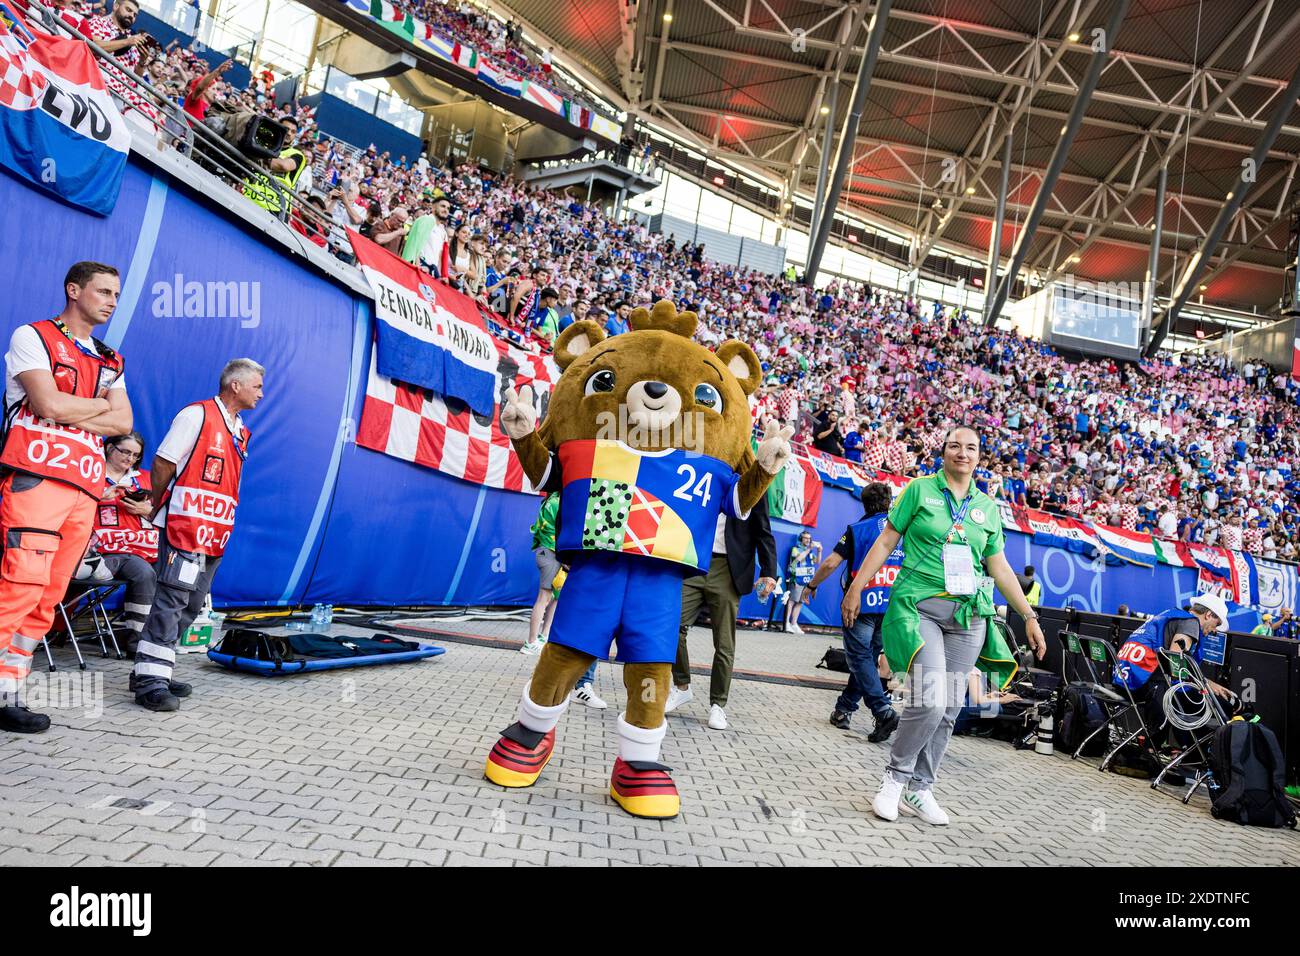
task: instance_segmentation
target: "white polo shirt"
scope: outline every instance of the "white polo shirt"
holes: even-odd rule
[[[5,358],[6,371],[5,390],[6,407],[11,407],[27,397],[26,391],[17,377],[21,373],[34,370],[50,371],[50,357],[38,332],[29,324],[20,326],[13,331]],[[75,340],[92,354],[96,352],[95,344],[91,337]],[[124,372],[111,384],[110,389],[125,388]]]

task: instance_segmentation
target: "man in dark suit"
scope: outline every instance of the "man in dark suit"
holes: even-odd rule
[[[677,657],[673,669],[674,685],[664,712],[671,712],[692,699],[687,634],[703,604],[709,609],[715,650],[711,671],[709,727],[720,730],[727,727],[725,708],[730,690],[735,648],[735,623],[741,596],[753,590],[756,552],[759,572],[758,591],[761,600],[776,590],[777,558],[766,502],[763,498],[744,521],[720,516],[715,536],[711,563],[707,574],[686,578],[683,584],[682,609]]]

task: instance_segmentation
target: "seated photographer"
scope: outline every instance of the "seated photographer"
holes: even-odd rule
[[[136,467],[142,458],[144,442],[137,432],[106,439],[105,454],[107,486],[96,509],[93,536],[104,567],[117,579],[128,582],[123,607],[123,623],[128,633],[123,649],[133,657],[142,628],[152,606],[156,584],[154,565],[158,552],[158,532],[148,519],[152,509],[150,474]]]
[[[1159,667],[1158,652],[1162,650],[1182,652],[1189,655],[1199,664],[1204,660],[1207,638],[1227,631],[1228,611],[1223,598],[1213,594],[1201,594],[1194,598],[1188,610],[1172,609],[1152,617],[1128,637],[1117,653],[1118,662],[1112,682],[1129,688],[1143,708],[1144,719],[1152,733],[1152,744],[1160,749],[1165,743],[1168,728],[1163,701],[1170,687]],[[1206,681],[1212,693],[1227,702],[1236,698],[1229,689],[1209,679],[1207,674]]]

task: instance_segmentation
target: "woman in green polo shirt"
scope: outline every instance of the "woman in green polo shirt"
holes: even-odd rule
[[[942,468],[937,474],[912,480],[891,508],[886,525],[855,576],[842,601],[844,621],[856,621],[863,591],[901,540],[906,558],[894,584],[882,626],[884,649],[891,671],[909,674],[909,700],[893,743],[888,767],[872,810],[881,819],[895,820],[900,809],[938,826],[950,821],[931,793],[956,717],[964,703],[969,673],[978,665],[1001,688],[1008,683],[1017,666],[994,624],[993,584],[1026,620],[1027,640],[1040,660],[1047,649],[1039,623],[1004,555],[1004,537],[997,503],[975,487],[971,478],[980,458],[980,438],[972,428],[961,426],[950,428],[944,439]]]

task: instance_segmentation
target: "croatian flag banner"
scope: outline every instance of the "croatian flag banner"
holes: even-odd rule
[[[19,14],[8,4],[0,3],[0,163],[18,176],[73,205],[101,215],[110,215],[116,203],[130,148],[131,135],[108,90],[92,51],[80,40],[30,32]]]

